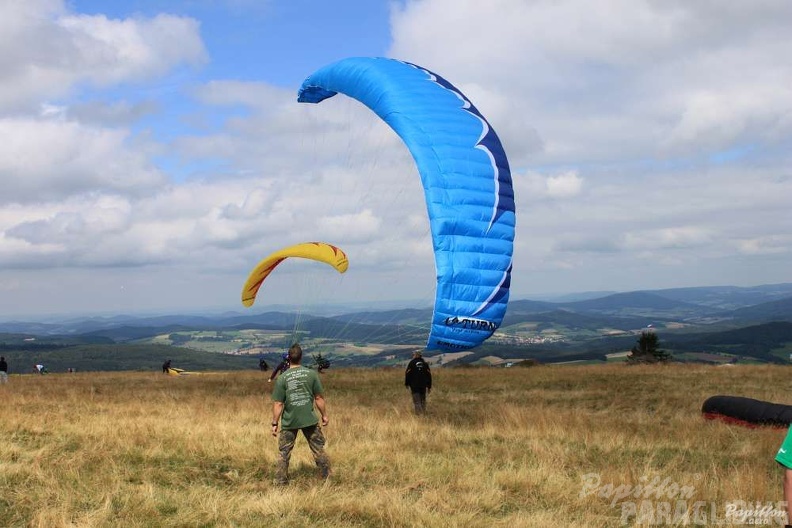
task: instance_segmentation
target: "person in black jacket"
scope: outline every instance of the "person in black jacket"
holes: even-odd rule
[[[409,363],[405,372],[405,386],[411,390],[415,413],[419,415],[425,414],[426,410],[426,395],[431,392],[432,384],[432,378],[429,364],[422,358],[422,352],[419,350],[413,353],[413,358]]]
[[[0,356],[0,383],[6,383],[8,379],[7,374],[8,369],[8,365],[5,359],[5,357]]]

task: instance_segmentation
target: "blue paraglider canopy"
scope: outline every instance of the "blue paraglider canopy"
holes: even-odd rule
[[[439,75],[413,64],[389,58],[348,58],[323,67],[305,80],[298,93],[298,102],[318,103],[339,93],[346,94],[370,108],[396,132],[408,147],[417,165],[423,185],[431,229],[437,275],[434,313],[426,348],[454,351],[475,347],[491,336],[502,322],[508,304],[515,226],[515,206],[510,169],[501,141],[486,119],[462,93]]]

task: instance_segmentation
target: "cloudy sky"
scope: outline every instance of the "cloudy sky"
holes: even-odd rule
[[[347,251],[351,265],[344,277],[319,264],[285,262],[262,289],[256,309],[296,302],[410,301],[432,305],[435,271],[422,191],[415,166],[401,141],[369,111],[341,95],[316,106],[296,103],[296,91],[304,78],[324,64],[350,56],[389,56],[417,63],[443,75],[472,100],[500,135],[512,166],[517,212],[512,299],[591,290],[622,291],[708,285],[748,286],[792,281],[792,31],[792,3],[787,0],[732,2],[672,0],[433,0],[316,2],[311,0],[0,0],[0,318],[9,319],[49,314],[128,313],[242,309],[239,294],[250,269],[268,253],[294,243],[323,239]]]

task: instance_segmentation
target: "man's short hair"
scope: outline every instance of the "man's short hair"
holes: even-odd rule
[[[288,353],[290,363],[295,364],[300,364],[302,359],[302,350],[299,344],[295,343],[289,348]]]

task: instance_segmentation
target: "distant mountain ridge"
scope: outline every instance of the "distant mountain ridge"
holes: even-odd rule
[[[726,310],[739,308],[792,297],[792,283],[782,283],[747,287],[725,286],[676,288],[670,289],[652,290],[646,291],[667,298]]]
[[[528,321],[549,322],[553,320],[581,328],[610,327],[620,329],[649,324],[655,321],[684,320],[689,317],[710,317],[739,324],[792,319],[792,283],[749,287],[721,286],[650,290],[608,294],[593,299],[559,302],[511,299],[502,328]],[[218,330],[248,327],[277,330],[291,330],[299,323],[302,327],[325,328],[329,332],[361,336],[369,334],[382,336],[398,328],[403,332],[424,332],[428,327],[432,313],[431,307],[352,312],[331,317],[275,311],[251,314],[228,312],[217,315],[165,315],[138,317],[126,315],[74,318],[53,322],[34,322],[20,321],[0,322],[0,333],[19,334],[34,336],[70,336],[103,337],[125,340],[185,329],[200,330]],[[378,324],[384,330],[374,330]]]
[[[599,298],[575,302],[563,303],[564,307],[580,311],[622,311],[631,309],[672,310],[701,310],[702,306],[687,302],[670,299],[652,292],[629,292],[614,294]]]
[[[507,329],[511,326],[530,322],[544,324],[559,324],[571,328],[586,329],[594,331],[607,327],[613,329],[626,330],[645,327],[650,324],[657,323],[660,319],[656,317],[622,317],[603,315],[592,313],[578,313],[567,310],[557,309],[552,311],[525,313],[507,313],[501,326],[502,329]]]
[[[726,313],[731,317],[735,319],[751,320],[756,321],[792,321],[792,297],[777,300],[737,309]]]
[[[400,363],[410,348],[425,345],[432,316],[431,307],[364,311],[324,316],[299,312],[222,313],[215,315],[185,315],[89,317],[43,322],[0,322],[0,350],[17,364],[32,364],[30,357],[54,368],[78,367],[83,370],[158,369],[164,357],[171,357],[192,369],[257,368],[257,356],[277,360],[279,349],[296,339],[333,350],[333,367],[391,367]],[[681,361],[720,363],[756,363],[789,364],[792,347],[792,293],[792,284],[747,288],[725,287],[612,293],[593,299],[559,302],[512,299],[500,329],[484,345],[458,355],[432,351],[426,356],[444,365],[503,365],[528,359],[541,363],[584,361],[597,363],[616,361],[632,348],[641,332],[658,332],[661,346]],[[247,338],[260,333],[247,330],[263,330],[268,339]]]

